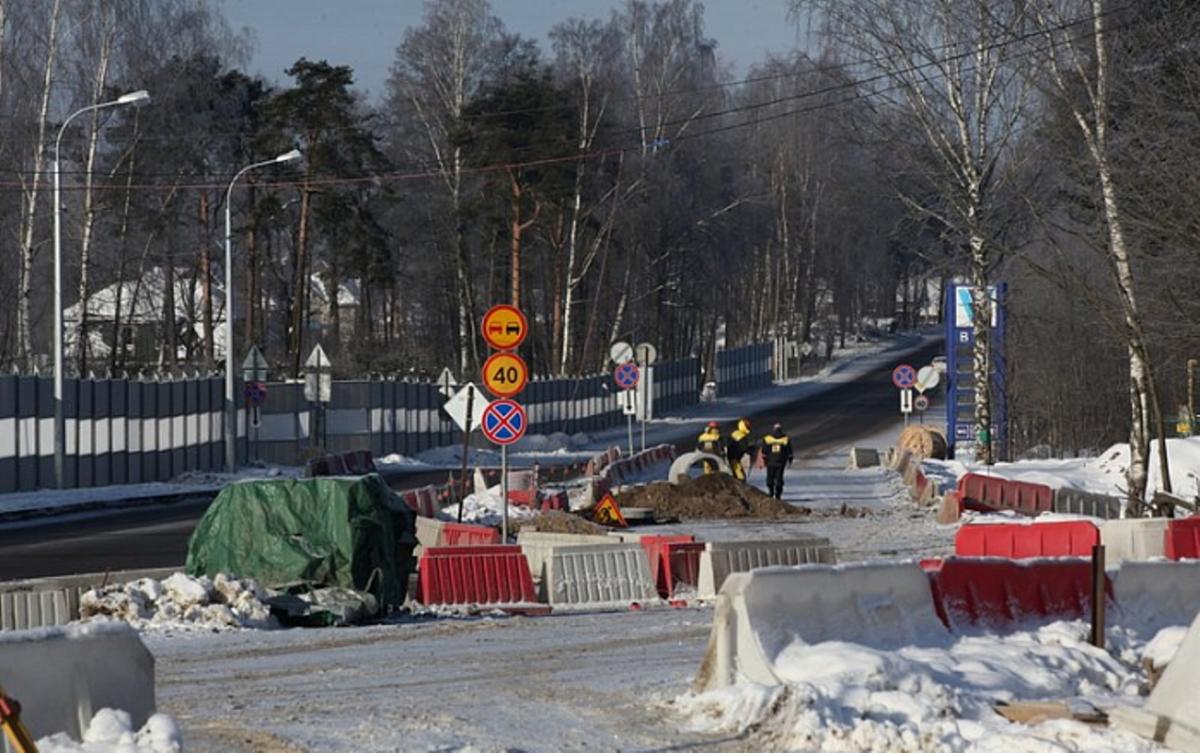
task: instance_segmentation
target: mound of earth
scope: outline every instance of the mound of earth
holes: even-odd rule
[[[554,533],[590,534],[598,534],[603,535],[608,529],[576,515],[561,511],[553,510],[541,513],[531,520],[523,521],[519,524],[518,530],[524,530]]]
[[[681,518],[685,519],[726,518],[777,518],[810,514],[811,510],[779,501],[751,486],[724,474],[713,474],[697,477],[676,485],[665,482],[657,482],[624,490],[616,498],[619,506],[651,508],[656,519]]]

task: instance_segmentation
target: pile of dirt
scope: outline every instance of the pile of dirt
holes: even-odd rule
[[[554,510],[541,513],[531,520],[521,522],[517,530],[523,530],[554,533],[589,534],[598,534],[603,535],[608,529],[585,519],[577,515],[561,511]]]
[[[698,477],[676,485],[665,482],[658,482],[627,489],[615,497],[620,507],[651,508],[656,519],[765,518],[769,519],[811,514],[810,509],[781,502],[755,488],[724,474],[712,474]]]

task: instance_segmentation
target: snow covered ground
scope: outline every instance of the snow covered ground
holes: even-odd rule
[[[924,461],[923,466],[926,473],[936,478],[943,487],[952,485],[958,477],[972,471],[1009,479],[1045,484],[1054,488],[1069,487],[1096,493],[1121,497],[1125,495],[1126,483],[1125,475],[1129,462],[1129,447],[1127,443],[1117,443],[1094,457],[1065,459],[1024,460],[987,466],[965,461]],[[1200,496],[1200,437],[1167,439],[1167,456],[1175,495],[1186,499]],[[1161,477],[1158,447],[1154,442],[1149,467],[1148,496],[1161,487]]]

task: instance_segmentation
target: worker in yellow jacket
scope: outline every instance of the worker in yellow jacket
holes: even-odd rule
[[[772,432],[764,437],[762,447],[766,467],[768,494],[781,500],[783,489],[785,468],[791,464],[793,459],[793,449],[791,445],[789,436],[784,432],[781,424],[775,423]]]
[[[736,428],[731,434],[726,446],[726,455],[734,477],[744,482],[746,478],[745,468],[742,464],[742,458],[753,454],[753,443],[748,441],[750,433],[750,424],[748,419],[743,418],[738,421]]]
[[[717,422],[711,420],[707,425],[704,432],[698,438],[697,450],[706,453],[714,455],[719,457],[721,453],[721,436]],[[703,466],[705,474],[715,473],[717,469],[716,464],[710,461],[704,461]]]

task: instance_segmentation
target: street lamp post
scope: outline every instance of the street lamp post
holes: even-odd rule
[[[64,333],[61,234],[61,188],[60,149],[64,131],[74,118],[84,113],[114,106],[146,103],[151,98],[146,90],[140,90],[123,95],[113,101],[86,106],[71,114],[63,123],[57,135],[54,154],[53,221],[54,254],[53,261],[54,313],[54,467],[57,488],[64,488],[65,444],[65,418],[63,401],[64,389],[64,350],[63,337]],[[82,344],[82,339],[87,334],[81,332],[79,336]],[[80,301],[81,306],[87,306],[87,301]]]
[[[300,159],[301,155],[299,150],[294,149],[273,159],[255,163],[242,168],[229,183],[225,199],[225,326],[226,337],[225,350],[225,464],[227,472],[232,473],[236,470],[236,418],[234,376],[234,341],[233,274],[231,238],[231,196],[234,186],[243,175],[254,169],[274,164],[290,162]]]

